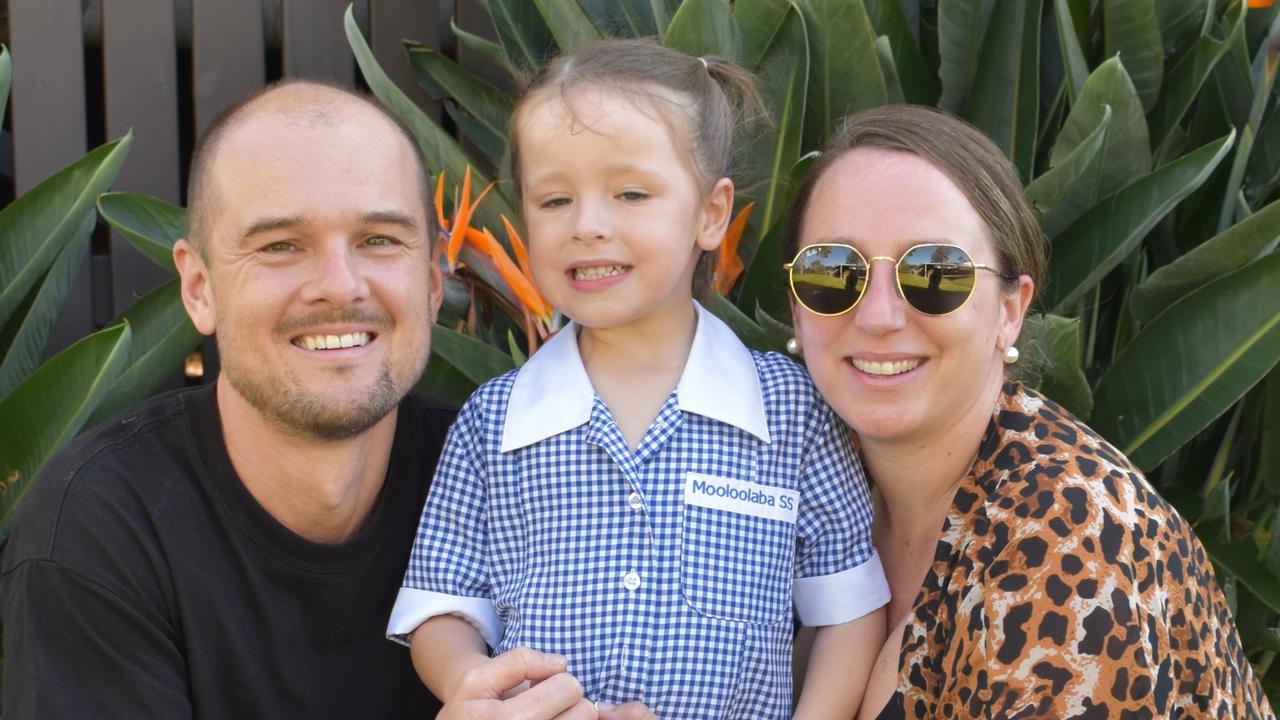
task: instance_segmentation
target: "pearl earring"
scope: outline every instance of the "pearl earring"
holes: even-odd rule
[[[1003,352],[1003,362],[1010,365],[1016,363],[1019,359],[1020,353],[1017,347],[1011,345],[1005,348]]]
[[[794,336],[787,340],[785,345],[787,352],[793,355],[799,355],[802,349],[800,341]]]

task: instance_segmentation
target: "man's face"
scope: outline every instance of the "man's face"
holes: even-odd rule
[[[190,256],[183,274],[184,298],[198,330],[217,335],[224,380],[271,424],[291,434],[322,439],[346,439],[365,431],[392,410],[421,374],[428,356],[430,332],[440,300],[441,271],[430,255],[425,207],[411,148],[386,120],[365,107],[356,107],[319,117],[261,110],[231,129],[218,146],[212,172],[213,205],[202,259]]]

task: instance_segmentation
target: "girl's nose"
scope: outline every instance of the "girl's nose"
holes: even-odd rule
[[[579,242],[586,243],[593,243],[605,240],[610,236],[610,225],[607,211],[598,203],[584,200],[579,202],[574,231],[574,239]]]
[[[863,294],[854,310],[854,321],[861,330],[871,335],[884,335],[904,327],[908,310],[898,291],[895,262],[884,258],[877,258],[869,261],[869,278]]]

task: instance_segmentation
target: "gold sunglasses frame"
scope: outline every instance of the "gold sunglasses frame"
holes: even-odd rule
[[[866,283],[871,282],[871,266],[876,261],[888,261],[894,264],[894,285],[901,300],[913,311],[927,317],[946,317],[963,309],[972,298],[977,288],[977,270],[985,270],[997,274],[1000,278],[1008,280],[1014,277],[1001,273],[999,269],[988,265],[974,262],[965,248],[951,243],[926,242],[916,244],[906,249],[898,259],[887,256],[874,256],[867,259],[855,246],[845,243],[817,243],[801,248],[790,262],[783,264],[782,268],[787,272],[788,285],[792,295],[800,306],[812,314],[824,317],[836,317],[851,312],[858,305],[865,295],[865,288],[848,308],[834,313],[819,312],[809,307],[801,298],[794,286],[794,275],[791,271],[801,255],[813,248],[828,247],[844,248],[850,250],[858,257],[862,259],[867,269]],[[942,314],[927,313],[915,307],[905,296],[897,269],[899,264],[912,252],[923,247],[944,247],[957,249],[968,259],[968,263],[974,270],[974,284],[962,303],[954,309]]]

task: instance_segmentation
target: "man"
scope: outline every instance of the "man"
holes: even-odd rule
[[[4,717],[427,718],[439,707],[415,675],[405,649],[384,639],[387,618],[402,576],[426,490],[453,411],[407,393],[424,368],[442,290],[424,169],[407,132],[387,112],[363,97],[339,88],[295,81],[250,97],[211,126],[192,157],[188,237],[173,248],[186,309],[200,332],[217,336],[223,368],[214,385],[158,396],[78,439],[53,458],[21,503],[5,553],[0,588],[4,626]],[[593,717],[561,660],[526,650],[470,684],[442,717],[553,717],[565,710]],[[527,679],[547,681],[505,703],[495,698]]]

